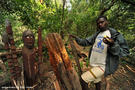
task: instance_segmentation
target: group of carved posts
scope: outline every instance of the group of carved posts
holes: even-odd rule
[[[37,50],[34,46],[35,40],[34,34],[29,30],[24,31],[22,37],[22,38],[24,45],[22,49],[23,69],[20,68],[17,58],[16,49],[14,42],[13,34],[11,25],[8,21],[8,23],[6,26],[6,33],[8,37],[8,40],[5,39],[5,48],[11,53],[7,55],[7,59],[9,60],[9,66],[11,74],[12,79],[18,80],[19,77],[21,77],[21,73],[23,72],[24,78],[24,83],[25,87],[29,86],[33,86],[32,87],[36,84],[38,75],[39,75],[39,63],[40,65],[43,61],[42,54],[42,45],[43,41],[42,40],[41,30],[39,27],[38,34],[38,48]],[[53,33],[47,35],[45,41],[46,46],[48,50],[49,58],[51,64],[53,68],[55,74],[59,83],[59,87],[56,88],[60,88],[62,90],[82,90],[82,88],[77,73],[72,66],[72,64],[68,55],[66,51],[65,47],[59,34],[55,33]]]
[[[6,57],[8,61],[8,64],[10,71],[11,76],[12,84],[15,84],[16,87],[22,87],[20,88],[25,87],[23,88],[27,87],[31,87],[32,88],[36,83],[37,76],[38,72],[38,67],[41,62],[42,64],[42,44],[41,29],[39,28],[38,34],[39,34],[38,38],[39,38],[38,44],[41,44],[39,45],[38,45],[38,49],[37,49],[34,47],[35,39],[34,35],[31,30],[27,30],[23,32],[22,38],[24,45],[22,49],[22,55],[23,65],[19,63],[17,59],[17,53],[14,41],[12,28],[11,24],[7,19],[6,24],[6,32],[3,33],[3,40],[5,47],[5,48],[7,52]],[[24,86],[20,86],[22,84],[18,84],[20,85],[18,86],[16,86],[18,82],[22,83],[22,81],[18,81],[18,80],[22,80],[18,78],[22,77],[22,74],[23,72]],[[38,56],[39,57],[38,59],[40,60],[37,60],[37,58]],[[37,54],[38,53],[40,54]],[[22,67],[23,66],[23,69]]]
[[[14,41],[12,27],[9,21],[6,21],[6,32],[3,34],[8,34],[4,36],[7,36],[6,38],[8,39],[4,41],[6,42],[4,42],[5,44],[5,49],[9,52],[11,52],[7,54],[7,58],[9,61],[8,60],[8,65],[10,69],[11,75],[11,79],[17,80],[18,78],[21,74],[21,68],[18,63],[16,49]]]

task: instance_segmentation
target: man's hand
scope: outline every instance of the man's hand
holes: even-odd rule
[[[70,33],[69,38],[76,38],[76,36],[75,35],[71,35]]]
[[[113,45],[114,44],[114,40],[110,38],[107,36],[106,35],[103,39],[103,42],[109,45]]]

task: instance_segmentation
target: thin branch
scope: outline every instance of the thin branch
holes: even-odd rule
[[[121,0],[121,1],[131,5],[135,6],[135,2],[134,2],[131,0]]]
[[[104,14],[105,12],[109,10],[110,10],[110,9],[114,4],[116,1],[114,0],[112,0],[110,6],[106,8],[105,8],[101,11],[99,16],[105,15]]]
[[[62,26],[63,26],[64,16],[64,9],[66,1],[67,0],[63,0],[63,4],[62,11],[62,15],[61,26]],[[63,40],[64,36],[63,33],[64,33],[62,29],[64,28],[62,27],[60,32],[60,34]]]

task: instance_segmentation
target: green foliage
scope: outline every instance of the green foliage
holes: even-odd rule
[[[80,65],[80,67],[83,68],[83,62],[81,60]]]
[[[125,60],[129,62],[134,65],[135,65],[135,48],[131,48],[130,51],[130,56],[129,54],[127,58],[124,58],[128,60]]]
[[[1,75],[2,71],[0,68],[0,73]]]
[[[34,33],[37,40],[37,31],[38,27],[42,27],[42,32],[43,38],[49,33],[54,32],[61,33],[59,32],[63,31],[65,38],[69,34],[73,34],[84,38],[89,36],[93,34],[96,30],[96,19],[99,15],[101,11],[104,8],[108,7],[111,2],[110,0],[71,0],[72,5],[72,9],[71,11],[67,11],[66,7],[63,12],[62,4],[61,0],[44,0],[42,4],[37,0],[1,0],[0,3],[0,12],[1,10],[0,17],[1,18],[0,25],[0,35],[5,29],[5,27],[4,22],[6,18],[9,18],[11,22],[13,27],[14,35],[17,47],[21,47],[22,45],[22,41],[20,40],[22,36],[22,32],[27,29],[31,29]],[[111,27],[112,27],[121,32],[128,41],[130,48],[132,48],[135,44],[135,37],[134,33],[135,27],[134,21],[135,23],[135,12],[134,14],[135,9],[132,5],[121,2],[121,0],[118,0],[105,14],[108,18]]]
[[[134,10],[135,12],[135,7],[132,6],[128,4],[124,3],[123,3],[120,1],[118,1],[113,7],[110,11],[107,12],[108,18],[109,16],[110,26],[114,27],[114,28],[122,33],[128,42],[129,47],[131,48],[135,46],[135,36],[134,32],[135,28],[135,22],[134,24],[135,20],[135,15]]]
[[[83,59],[86,61],[86,67],[90,66],[89,65],[89,61],[88,57]]]
[[[100,4],[86,3],[86,1],[80,1],[79,4],[79,6],[77,2],[73,3],[72,4],[72,11],[67,14],[65,21],[64,29],[65,29],[64,31],[68,30],[66,31],[69,33],[71,33],[81,37],[86,37],[90,35],[94,32],[96,31],[96,22],[95,24],[96,18],[99,12],[99,8],[98,5]]]

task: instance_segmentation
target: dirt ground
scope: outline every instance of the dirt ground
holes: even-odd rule
[[[130,65],[125,64],[121,64],[120,63],[119,68],[112,76],[109,77],[111,77],[110,80],[110,90],[135,90],[135,67],[134,67]],[[106,83],[103,79],[102,83],[103,81],[102,86],[102,90],[105,90],[105,87]]]
[[[129,65],[125,64],[120,64],[118,70],[111,76],[109,76],[110,80],[109,83],[110,81],[110,90],[135,90],[135,70],[134,66]],[[46,78],[44,81],[42,88],[43,86],[45,90],[55,90],[54,88],[54,84],[52,83],[56,80],[51,80],[55,78]],[[102,83],[101,90],[105,90],[105,87],[106,83],[104,79],[103,78]],[[93,83],[90,87],[90,90],[95,90],[95,87]],[[54,73],[52,72],[48,72],[49,74],[49,76],[53,77],[54,75]]]

